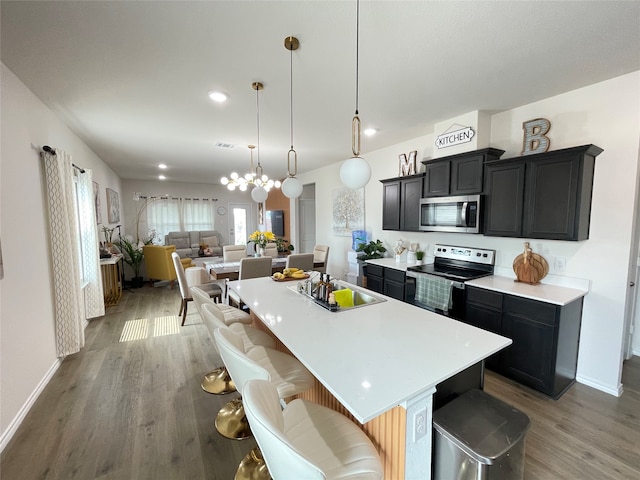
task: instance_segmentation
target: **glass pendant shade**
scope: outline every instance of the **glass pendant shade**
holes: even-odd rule
[[[340,171],[340,178],[343,184],[351,189],[358,189],[364,187],[369,182],[371,175],[371,169],[367,161],[360,157],[357,156],[345,161],[342,165]]]
[[[303,189],[303,186],[299,179],[295,177],[286,178],[282,184],[281,190],[286,197],[291,199],[299,197],[302,193]]]
[[[261,203],[267,200],[268,196],[268,193],[265,188],[264,188],[260,186],[257,186],[252,189],[251,194],[252,199],[257,203]]]

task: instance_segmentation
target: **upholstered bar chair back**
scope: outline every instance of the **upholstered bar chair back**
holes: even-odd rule
[[[242,245],[224,245],[223,248],[223,262],[231,262],[238,261],[243,258],[247,257],[247,251],[246,246]]]
[[[190,288],[190,292],[197,310],[201,318],[203,317],[203,306],[206,304],[210,304],[215,305],[214,301],[207,292],[196,286]]]
[[[244,344],[240,335],[236,334],[227,328],[219,328],[214,331],[214,338],[220,355],[235,384],[238,391],[241,395],[243,386],[249,379],[262,379],[270,381],[270,374],[268,371],[246,355]]]
[[[329,250],[330,246],[320,245],[315,245],[313,251],[314,259],[314,263],[322,263],[322,266],[318,267],[315,267],[315,270],[319,271],[326,274],[326,269],[328,261]]]
[[[269,255],[264,257],[244,258],[240,259],[239,280],[270,276],[272,273],[272,259]]]
[[[286,268],[294,267],[300,269],[304,271],[308,271],[313,270],[314,266],[314,253],[310,253],[306,254],[291,254],[287,257],[286,262]]]
[[[277,479],[284,478],[312,480],[341,479],[383,480],[383,468],[379,455],[371,441],[361,429],[345,416],[331,409],[305,400],[297,399],[290,402],[282,409],[279,400],[279,394],[273,383],[262,380],[255,379],[247,381],[243,390],[243,404],[250,426],[267,465],[271,477]]]

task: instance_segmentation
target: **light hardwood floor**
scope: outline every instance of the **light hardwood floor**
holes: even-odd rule
[[[146,287],[126,293],[118,306],[109,308],[105,317],[91,321],[86,331],[86,346],[81,352],[66,358],[1,455],[0,476],[2,480],[51,479],[177,480],[182,479],[232,480],[240,459],[255,445],[253,439],[237,442],[225,439],[215,432],[214,421],[218,409],[237,394],[218,396],[205,393],[200,387],[201,376],[221,363],[206,329],[201,323],[192,303],[185,327],[175,329],[178,333],[153,336],[154,327],[178,325],[177,312],[180,300],[178,290]],[[526,480],[555,480],[562,479],[599,480],[640,479],[640,361],[637,357],[625,366],[625,393],[620,399],[576,383],[560,400],[555,401],[488,372],[485,390],[522,410],[530,416],[532,425],[526,439]],[[136,320],[140,323],[147,321],[148,338],[121,342],[120,338],[126,322]]]

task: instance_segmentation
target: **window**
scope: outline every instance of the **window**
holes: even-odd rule
[[[183,206],[183,223],[185,231],[189,231],[194,230],[198,231],[214,229],[215,207],[215,201],[207,199],[192,199],[186,198],[182,200]]]
[[[181,231],[181,227],[179,203],[178,199],[170,198],[165,198],[153,197],[146,200],[147,209],[146,214],[148,232],[140,231],[140,241],[146,239],[150,231],[154,231],[161,244],[164,240],[165,235],[172,231]]]

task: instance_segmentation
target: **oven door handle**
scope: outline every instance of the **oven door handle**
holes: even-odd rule
[[[462,211],[461,215],[462,223],[463,226],[467,226],[467,217],[468,203],[470,202],[464,201],[462,207]]]

